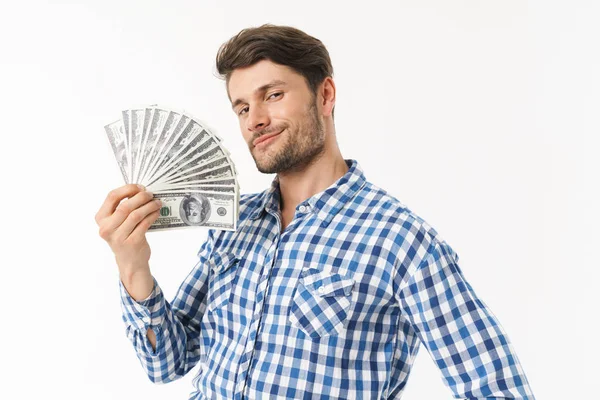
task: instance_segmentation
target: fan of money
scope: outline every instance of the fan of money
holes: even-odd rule
[[[228,151],[223,147],[221,137],[211,132],[203,123],[186,112],[152,105],[144,107],[123,110],[119,119],[105,126],[105,130],[125,183],[141,184],[163,202],[158,219],[150,226],[149,230],[157,230],[187,227],[206,227],[225,230],[237,230],[239,199],[239,187],[236,169]]]

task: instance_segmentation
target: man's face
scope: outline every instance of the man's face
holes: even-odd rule
[[[242,134],[259,171],[263,173],[277,173],[287,171],[307,164],[324,151],[325,137],[324,126],[316,102],[304,78],[288,67],[276,64],[268,60],[263,60],[251,66],[235,70],[231,75],[228,86],[233,109],[237,116]],[[253,143],[256,139],[260,140],[275,133],[272,138],[258,144]]]
[[[193,223],[199,223],[201,218],[201,212],[199,204],[195,201],[192,200],[187,203],[186,209],[185,207],[186,212],[186,216],[189,221]]]

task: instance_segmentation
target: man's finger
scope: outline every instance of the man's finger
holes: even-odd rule
[[[95,217],[97,224],[103,219],[113,214],[114,211],[121,201],[125,198],[133,196],[141,191],[145,190],[144,186],[133,184],[127,184],[111,191],[107,196],[104,202]]]
[[[115,230],[128,218],[130,213],[151,201],[153,198],[153,194],[147,191],[143,191],[136,194],[132,197],[120,203],[116,208],[112,215],[105,219],[102,223],[102,230],[106,233],[111,234]]]
[[[161,206],[161,201],[157,199],[147,203],[140,207],[132,211],[121,225],[121,226],[117,228],[115,236],[123,239],[127,238],[140,222],[141,222],[150,214],[159,210]]]
[[[160,215],[160,210],[156,210],[145,217],[135,228],[132,232],[129,237],[131,238],[135,237],[139,238],[143,237],[149,228],[156,220]]]

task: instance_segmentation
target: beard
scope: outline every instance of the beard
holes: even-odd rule
[[[262,173],[268,174],[286,172],[290,172],[302,170],[316,160],[323,154],[325,146],[325,141],[324,124],[319,118],[315,97],[310,107],[299,123],[298,128],[290,131],[289,126],[284,128],[286,133],[277,138],[279,146],[279,150],[275,154],[270,154],[268,147],[258,159],[252,151],[251,153],[257,168]],[[274,147],[275,143],[270,145]]]

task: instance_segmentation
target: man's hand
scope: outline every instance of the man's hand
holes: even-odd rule
[[[151,251],[145,235],[151,224],[158,218],[161,205],[160,200],[153,200],[153,195],[142,187],[134,184],[128,184],[111,191],[95,216],[96,222],[99,227],[99,234],[109,245],[114,253],[119,270],[120,278],[130,295],[137,301],[144,299],[150,294],[153,288],[153,280],[149,266]]]

